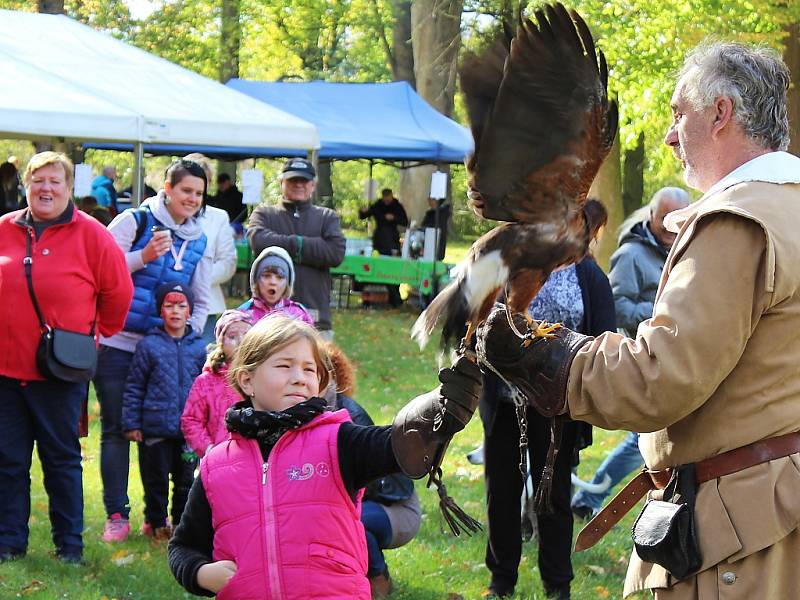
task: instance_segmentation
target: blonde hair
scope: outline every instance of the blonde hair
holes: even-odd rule
[[[279,313],[275,313],[265,317],[259,321],[245,334],[228,371],[228,383],[244,398],[248,397],[238,382],[238,375],[242,372],[253,372],[272,355],[301,338],[309,341],[316,366],[319,383],[319,393],[324,393],[330,381],[330,362],[321,337],[315,329],[304,322]]]
[[[210,365],[212,370],[215,374],[219,374],[220,369],[223,367],[226,361],[224,351],[221,343],[218,341],[208,345],[206,349],[208,354],[207,360]]]
[[[48,165],[57,164],[61,165],[65,173],[65,180],[69,189],[72,190],[74,179],[74,167],[72,162],[65,154],[51,151],[46,151],[35,154],[28,163],[24,173],[23,180],[26,185],[29,185],[31,178],[36,171]]]

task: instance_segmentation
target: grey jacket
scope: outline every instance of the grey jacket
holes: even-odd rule
[[[639,324],[652,316],[654,301],[660,278],[668,252],[665,248],[658,243],[647,225],[647,220],[633,225],[630,230],[621,232],[619,247],[612,256],[609,277],[614,297],[618,328],[623,329],[628,337],[634,337]]]
[[[331,279],[329,269],[339,265],[344,258],[346,242],[341,230],[339,216],[331,209],[315,206],[309,202],[283,202],[277,206],[259,206],[253,211],[248,224],[248,240],[256,256],[267,246],[280,246],[288,252],[296,267],[296,282],[294,288],[294,299],[308,308],[319,330],[332,329],[331,321],[330,300]]]

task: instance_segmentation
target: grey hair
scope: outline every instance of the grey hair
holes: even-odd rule
[[[729,97],[733,104],[733,115],[748,136],[761,147],[774,151],[787,149],[790,141],[787,107],[787,92],[790,81],[789,70],[777,52],[765,47],[755,47],[737,43],[716,41],[703,43],[690,52],[686,58],[680,76],[686,97],[696,110],[707,108],[719,97]]]
[[[649,203],[636,209],[621,223],[617,230],[618,242],[638,223],[645,221],[650,221],[662,200],[666,197],[675,197],[685,199],[688,204],[691,199],[689,195],[684,189],[677,187],[664,187],[656,191]]]

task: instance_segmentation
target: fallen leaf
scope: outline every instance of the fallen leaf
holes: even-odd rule
[[[606,569],[600,566],[596,565],[587,565],[587,569],[591,571],[593,573],[599,575],[605,575],[606,571]]]
[[[124,566],[130,564],[134,562],[136,558],[135,554],[130,553],[125,550],[119,550],[112,555],[111,559],[114,564],[118,566]]]
[[[598,586],[594,588],[598,598],[607,598],[611,595],[609,591],[606,587],[602,586]]]
[[[29,583],[21,589],[21,595],[30,595],[43,590],[47,587],[45,583],[39,580],[34,579]]]

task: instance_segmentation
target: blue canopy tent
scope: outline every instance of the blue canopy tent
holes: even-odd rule
[[[467,129],[435,110],[405,82],[378,83],[284,82],[264,82],[234,79],[225,84],[231,88],[316,125],[320,136],[319,159],[362,159],[400,161],[459,163],[473,150],[471,134]],[[226,158],[295,156],[298,150],[270,147],[237,147],[154,145],[145,144],[145,151],[154,154],[184,154],[195,150],[214,157]],[[88,147],[127,150],[123,144],[94,144]]]

